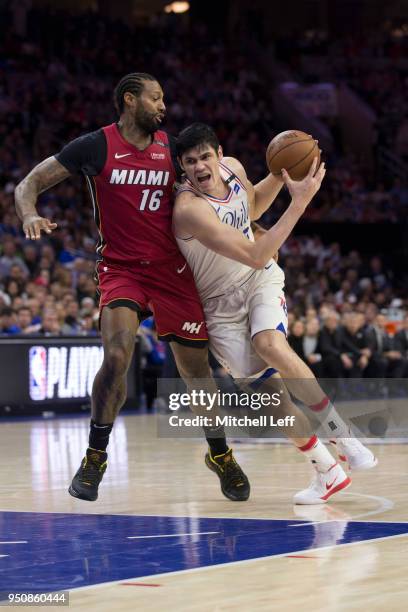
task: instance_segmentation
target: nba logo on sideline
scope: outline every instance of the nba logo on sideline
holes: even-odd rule
[[[41,346],[35,346],[30,348],[29,355],[29,392],[31,400],[44,400],[46,397],[46,374],[47,356],[45,347]]]

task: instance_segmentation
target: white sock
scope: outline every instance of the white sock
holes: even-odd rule
[[[314,434],[304,446],[298,448],[311,462],[317,471],[322,472],[327,472],[332,466],[336,464],[336,461],[327,449]]]

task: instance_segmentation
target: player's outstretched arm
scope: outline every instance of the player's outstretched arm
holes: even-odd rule
[[[262,268],[264,264],[262,259],[258,256],[254,242],[249,241],[239,230],[221,222],[211,207],[204,199],[189,193],[181,193],[176,199],[173,214],[173,228],[175,236],[179,238],[188,238],[193,237],[209,249],[219,254],[247,265],[254,268]]]
[[[49,234],[57,227],[57,224],[52,222],[48,219],[39,216],[36,207],[37,199],[40,194],[46,190],[59,183],[69,176],[70,172],[52,156],[39,163],[16,187],[15,192],[15,200],[16,210],[19,217],[23,224],[23,230],[27,239],[38,240],[41,236],[41,230]]]
[[[177,237],[182,238],[193,237],[201,242],[206,247],[226,257],[240,262],[253,268],[260,269],[266,265],[286,240],[297,222],[319,188],[325,174],[324,163],[316,173],[317,159],[316,157],[307,176],[303,181],[292,181],[285,170],[282,177],[292,196],[291,204],[276,224],[271,228],[255,242],[251,242],[238,230],[221,222],[209,204],[202,198],[196,196],[190,192],[181,193],[176,199],[173,217],[174,232]]]

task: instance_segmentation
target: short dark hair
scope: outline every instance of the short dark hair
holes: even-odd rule
[[[155,77],[147,73],[136,72],[134,73],[130,73],[124,76],[115,87],[114,92],[114,104],[119,116],[124,112],[124,95],[127,91],[139,97],[144,87],[144,81],[158,81]]]
[[[217,152],[220,145],[218,138],[214,130],[208,125],[201,123],[193,123],[180,132],[177,138],[177,153],[180,158],[187,151],[198,146],[207,144]]]
[[[23,311],[29,311],[31,315],[32,313],[31,309],[30,307],[26,305],[21,305],[17,310],[17,314],[21,313]]]
[[[14,310],[10,307],[9,306],[5,306],[1,309],[0,314],[0,316],[11,316],[14,314]]]

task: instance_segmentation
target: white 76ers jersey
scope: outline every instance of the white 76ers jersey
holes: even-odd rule
[[[241,263],[214,252],[202,244],[192,236],[182,239],[176,236],[177,242],[180,249],[192,270],[197,288],[202,301],[226,294],[236,287],[243,285],[254,273],[253,269]],[[254,239],[250,224],[249,205],[247,192],[243,184],[229,168],[220,162],[220,170],[221,176],[229,188],[229,193],[225,199],[219,199],[200,192],[188,180],[178,188],[178,193],[185,191],[190,191],[206,200],[215,211],[221,222],[228,224],[240,231],[248,240],[253,241]],[[265,267],[272,275],[276,275],[276,281],[281,283],[284,277],[283,272],[273,259]]]

